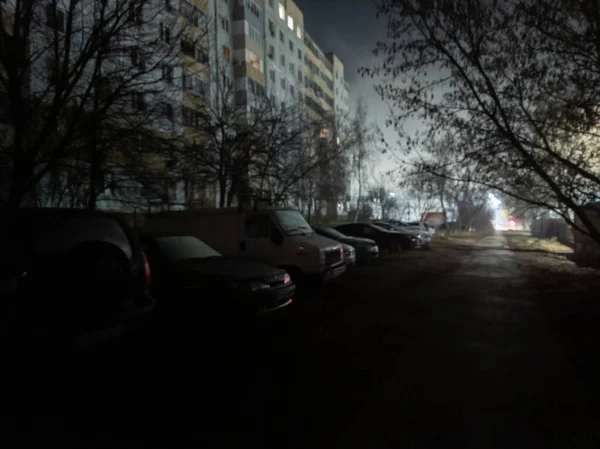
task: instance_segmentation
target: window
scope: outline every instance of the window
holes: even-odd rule
[[[290,73],[294,74],[295,72],[295,67],[293,63],[290,63],[289,65],[289,69]]]
[[[202,48],[196,48],[195,55],[195,59],[204,64],[208,64],[208,54],[206,50]]]
[[[169,103],[163,103],[161,106],[161,111],[163,116],[164,116],[171,122],[173,121],[174,117],[174,113],[173,106]]]
[[[252,14],[256,16],[256,18],[260,18],[260,9],[258,5],[254,2],[251,0],[247,0],[246,2],[247,6],[251,12]]]
[[[301,49],[298,49],[297,52],[298,58],[301,62],[302,60],[302,55],[303,57]]]
[[[265,214],[260,214],[258,215],[250,215],[246,217],[244,233],[246,238],[269,238],[270,236],[271,230],[274,226],[269,216]]]
[[[223,57],[225,61],[229,62],[230,60],[230,50],[228,46],[224,45],[223,46]]]
[[[64,32],[65,28],[65,12],[57,8],[55,4],[51,3],[46,5],[46,22],[48,27],[53,29],[59,32]]]
[[[292,53],[294,50],[294,45],[292,41],[293,40],[289,40],[289,48]]]
[[[274,23],[269,19],[268,23],[268,27],[270,35],[274,38],[276,36],[276,32]]]
[[[273,8],[274,8],[274,0],[269,0],[269,2],[268,2],[270,7]]]
[[[141,5],[137,5],[134,3],[130,3],[129,5],[128,16],[128,21],[137,23],[139,26],[142,22],[142,18],[143,16],[142,11],[142,7]]]
[[[186,0],[181,1],[181,15],[189,22],[196,27],[200,27],[204,22],[205,16],[203,12],[199,9]]]
[[[224,31],[229,32],[229,21],[226,17],[222,16],[220,16],[221,25]]]
[[[171,43],[171,30],[168,26],[161,23],[160,26],[160,39],[167,43]]]
[[[188,108],[184,106],[182,109],[182,125],[190,127],[198,128],[201,119],[198,113],[192,109]]]
[[[286,87],[286,82],[285,78],[282,77],[281,80],[281,86],[285,91]]]
[[[60,62],[55,60],[56,59],[52,57],[48,57],[45,62],[45,66],[48,80],[50,84],[57,84],[59,77],[59,66]]]
[[[133,47],[135,48],[132,48],[130,53],[131,61],[132,66],[144,70],[145,68],[145,63],[140,52],[138,47]]]
[[[301,83],[303,80],[303,76],[302,69],[298,69],[298,79]]]
[[[262,42],[262,38],[261,33],[257,28],[251,26],[249,29],[249,36],[254,40],[260,43]]]
[[[182,38],[181,43],[181,50],[183,54],[191,57],[195,57],[195,49],[194,45],[190,42]]]
[[[273,45],[269,45],[268,56],[269,59],[273,60],[274,58],[275,53],[275,49],[274,49]]]
[[[173,77],[174,71],[173,67],[166,64],[162,66],[162,76],[163,80],[166,80],[169,84],[173,84]]]
[[[296,30],[296,34],[298,39],[302,39],[302,30],[299,25]]]
[[[279,4],[279,15],[280,19],[285,21],[286,14],[284,5],[280,3]]]
[[[284,35],[283,31],[280,30],[279,33],[279,37],[281,42],[284,42]]]
[[[132,104],[133,108],[142,111],[146,110],[146,99],[144,94],[140,92],[134,92],[132,95]]]
[[[280,56],[280,65],[283,67],[285,67],[285,56],[286,55],[282,54]]]
[[[288,28],[293,31],[294,29],[294,19],[290,16],[288,16],[287,20]]]
[[[173,9],[172,0],[165,0],[165,7],[167,11],[172,11]]]
[[[275,72],[274,70],[270,70],[269,75],[270,80],[271,82],[275,82],[276,80]]]
[[[290,94],[292,98],[295,98],[295,89],[293,85],[290,85]]]

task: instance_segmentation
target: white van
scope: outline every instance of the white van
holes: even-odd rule
[[[158,214],[143,216],[143,233],[175,233],[195,236],[206,242],[225,255],[244,255],[251,259],[259,260],[274,266],[285,268],[292,276],[305,275],[322,279],[329,279],[339,276],[345,272],[342,247],[340,243],[318,235],[314,231],[298,210],[274,208],[250,210],[228,208],[162,212]]]

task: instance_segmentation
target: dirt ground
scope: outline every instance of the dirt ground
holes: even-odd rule
[[[575,279],[591,288],[596,275],[571,267],[564,257],[543,248],[532,248],[526,236],[455,235],[436,237],[431,250],[384,256],[378,264],[354,269],[343,278],[317,289],[300,292],[292,308],[249,329],[220,329],[216,334],[197,329],[197,337],[179,341],[168,335],[141,336],[95,352],[63,366],[57,363],[41,364],[34,372],[44,372],[29,389],[14,389],[17,399],[12,416],[24,416],[23,447],[45,447],[60,437],[64,447],[97,447],[244,448],[249,447],[326,448],[446,448],[577,448],[598,447],[598,417],[592,366],[596,358],[581,329],[593,307],[568,288]]]
[[[509,246],[515,253],[518,266],[526,274],[527,282],[524,288],[526,292],[546,314],[561,342],[577,365],[582,376],[586,378],[596,391],[600,393],[600,385],[597,381],[600,375],[600,308],[600,270],[586,267],[581,267],[568,259],[571,249],[555,241],[531,238],[527,232],[506,232]]]

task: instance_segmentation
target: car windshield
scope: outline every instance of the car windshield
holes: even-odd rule
[[[299,211],[289,210],[281,210],[279,211],[275,211],[275,216],[279,224],[286,235],[298,235],[310,233],[312,234],[314,231]]]
[[[344,234],[334,229],[330,228],[325,228],[321,230],[323,234],[330,237],[334,239],[343,239],[348,237]]]
[[[387,232],[387,231],[392,230],[391,226],[390,229],[385,228],[378,223],[379,224],[371,224],[371,227],[375,229],[375,230]]]
[[[217,257],[223,257],[220,253],[196,237],[190,236],[168,236],[155,238],[160,251],[172,262],[177,263],[185,260],[210,258]]]

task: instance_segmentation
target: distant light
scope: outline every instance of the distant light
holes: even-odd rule
[[[499,209],[501,204],[502,204],[501,200],[498,199],[493,193],[489,193],[488,198],[493,209]]]
[[[390,197],[394,197],[397,195],[393,192],[390,192]]]

